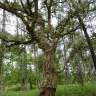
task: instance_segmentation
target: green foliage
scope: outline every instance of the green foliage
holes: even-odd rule
[[[15,91],[16,92],[12,91],[3,93],[0,94],[2,96],[38,96],[38,92],[39,94],[38,90],[34,89],[36,90],[28,91],[24,91],[26,92],[22,91],[17,92]]]
[[[96,91],[95,93],[96,87],[96,83],[95,85],[91,83],[89,83],[85,84],[83,87],[80,85],[76,85],[78,84],[74,85],[74,84],[71,85],[59,86],[57,90],[57,95],[55,96],[96,96]]]
[[[17,9],[21,7],[19,4],[20,3],[15,2],[11,2],[10,5],[11,7]]]
[[[57,90],[56,96],[96,96],[96,82],[94,83],[86,83],[82,88],[82,86],[77,84],[65,85],[58,85]],[[10,91],[2,93],[2,95],[0,96],[38,96],[39,92],[37,89],[33,89],[35,90],[23,91],[19,91],[15,92],[17,91],[13,92],[15,91]]]
[[[10,85],[6,86],[6,90],[9,91],[20,91],[21,87],[20,84],[15,84],[17,85]]]
[[[8,63],[8,65],[7,63],[4,67],[5,75],[5,83],[9,85],[11,84],[15,84],[19,82],[19,68],[14,68],[14,66],[13,65]]]

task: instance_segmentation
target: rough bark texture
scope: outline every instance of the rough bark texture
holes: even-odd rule
[[[45,60],[43,68],[44,73],[43,71],[44,75],[44,78],[42,82],[41,87],[42,88],[41,91],[40,96],[55,96],[56,90],[56,85],[57,77],[57,73],[55,69],[54,62],[54,53],[51,51],[47,51],[49,52],[45,52],[45,59],[44,57]]]

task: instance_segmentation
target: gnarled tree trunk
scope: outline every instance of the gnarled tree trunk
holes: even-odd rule
[[[47,49],[47,53],[45,50],[44,55],[45,55],[44,59],[45,61],[43,67],[44,78],[41,85],[41,91],[40,96],[55,96],[56,90],[56,85],[57,77],[57,73],[55,69],[54,60],[54,54],[56,54],[52,51],[48,51]]]

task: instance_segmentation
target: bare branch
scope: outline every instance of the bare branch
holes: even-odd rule
[[[26,14],[30,14],[29,13],[26,8],[22,1],[23,0],[20,0],[22,6]]]

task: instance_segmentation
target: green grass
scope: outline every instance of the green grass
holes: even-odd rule
[[[38,92],[39,94],[38,90],[34,89],[35,90],[25,91],[14,91],[2,92],[0,95],[1,96],[38,96]]]
[[[96,96],[96,84],[94,83],[89,83],[85,84],[82,88],[82,86],[77,84],[65,85],[60,85],[57,87],[57,91],[56,96]],[[0,96],[38,96],[39,91],[36,89],[32,89],[34,90],[24,91],[8,91],[0,93]]]
[[[80,85],[75,85],[77,84],[73,85],[75,84],[71,85],[60,86],[57,88],[57,92],[56,96],[96,96],[96,84],[89,83],[85,84],[83,87]]]

